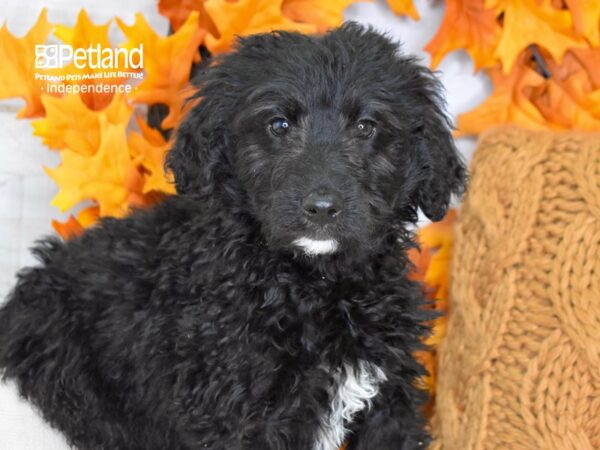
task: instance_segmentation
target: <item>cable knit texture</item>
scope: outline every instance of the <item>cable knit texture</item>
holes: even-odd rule
[[[433,431],[437,439],[431,448],[439,450],[502,449],[519,450],[577,450],[600,449],[600,134],[532,132],[509,128],[498,128],[482,136],[472,162],[470,187],[459,218],[452,271],[451,306],[447,336],[440,348],[439,375]]]

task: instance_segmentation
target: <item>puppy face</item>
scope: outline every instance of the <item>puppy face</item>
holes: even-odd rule
[[[377,33],[350,23],[319,38],[290,33],[259,35],[242,40],[236,51],[222,59],[204,73],[200,82],[200,102],[179,130],[175,146],[169,155],[167,165],[174,172],[178,191],[186,195],[207,195],[243,204],[260,223],[266,241],[273,249],[298,250],[312,257],[343,253],[366,254],[376,250],[388,237],[401,232],[405,224],[415,220],[418,206],[434,221],[444,216],[451,194],[460,192],[464,182],[464,169],[456,153],[443,110],[438,83],[428,70],[416,64],[413,59],[400,56],[396,45]]]
[[[306,67],[287,64],[278,64],[267,77],[258,77],[250,82],[254,87],[234,122],[236,136],[235,171],[249,198],[254,214],[259,218],[268,241],[272,246],[283,247],[297,246],[309,254],[324,254],[347,250],[360,250],[372,246],[392,219],[396,203],[409,201],[405,191],[405,181],[412,156],[405,151],[404,157],[399,157],[408,129],[396,130],[390,121],[394,116],[379,83],[373,75],[361,76],[354,67],[327,72],[326,64],[342,65],[337,61],[327,61],[324,54],[319,62],[315,54],[294,54],[294,48],[288,50],[290,58],[300,60]]]

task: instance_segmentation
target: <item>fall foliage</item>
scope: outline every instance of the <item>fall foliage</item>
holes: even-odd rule
[[[129,26],[119,19],[116,21],[128,40],[123,46],[129,49],[134,48],[143,42],[144,48],[144,68],[146,76],[131,96],[132,101],[150,105],[158,103],[168,105],[169,113],[162,122],[163,128],[173,128],[181,116],[181,112],[185,98],[180,95],[189,82],[190,73],[193,62],[199,59],[198,49],[207,31],[198,27],[198,12],[193,12],[177,31],[172,35],[164,37],[157,34],[150,26],[141,14],[137,14],[135,23]]]
[[[36,23],[23,38],[17,38],[10,33],[5,22],[0,30],[0,58],[2,65],[0,72],[0,99],[15,97],[22,97],[25,101],[25,107],[19,111],[17,117],[22,118],[30,118],[42,115],[44,110],[41,102],[42,82],[34,78],[35,65],[35,45],[45,42],[53,27],[47,20],[47,11],[43,9]]]
[[[417,352],[417,356],[429,373],[423,380],[430,393],[435,393],[435,377],[437,370],[437,365],[435,349],[446,335],[446,314],[449,308],[449,285],[450,281],[449,270],[452,254],[454,228],[457,218],[457,210],[451,209],[442,221],[430,224],[420,229],[417,234],[417,240],[420,247],[409,252],[409,256],[414,268],[411,274],[412,279],[423,282],[426,286],[428,299],[435,300],[432,307],[442,314],[432,322],[432,333],[425,343],[433,350]],[[427,406],[429,412],[433,405],[431,399]]]
[[[62,211],[66,211],[86,199],[94,199],[98,204],[101,215],[123,216],[126,212],[128,192],[126,188],[126,182],[131,172],[136,169],[130,156],[126,139],[125,124],[112,124],[100,119],[100,127],[101,139],[98,147],[92,155],[85,155],[66,149],[62,151],[62,161],[59,167],[55,169],[45,169],[50,177],[54,179],[60,188],[58,194],[51,203]]]
[[[425,50],[431,54],[431,65],[435,68],[446,54],[457,49],[465,49],[473,60],[476,68],[480,68],[494,64],[494,49],[499,38],[501,29],[496,19],[496,14],[492,9],[486,8],[482,0],[449,0],[446,4],[446,9],[444,19],[436,34],[430,42],[426,45]]]
[[[83,10],[79,13],[76,24],[72,27],[68,27],[63,25],[56,25],[54,35],[60,39],[63,43],[71,45],[74,48],[87,48],[91,46],[99,45],[103,48],[111,48],[111,43],[109,37],[109,30],[111,22],[100,25],[96,25],[91,21],[86,12]],[[120,77],[116,77],[108,79],[102,78],[95,78],[94,74],[101,73],[103,69],[90,67],[78,68],[72,63],[63,67],[48,71],[55,76],[65,75],[74,75],[87,76],[86,84],[99,84],[118,85],[126,83],[126,79]],[[99,110],[105,108],[111,101],[113,97],[113,93],[96,92],[80,93],[81,98],[88,108],[95,110]],[[71,84],[78,84],[72,78],[66,77],[64,83]]]
[[[583,0],[447,0],[444,19],[434,38],[425,48],[431,55],[432,66],[436,67],[444,56],[451,51],[463,49],[472,57],[476,70],[484,69],[490,77],[494,86],[493,94],[475,109],[459,116],[457,126],[459,135],[477,135],[490,126],[501,124],[513,124],[534,129],[555,129],[600,130],[599,102],[600,96],[600,2]]]
[[[35,135],[41,137],[44,144],[54,150],[63,150],[67,149],[82,155],[91,155],[95,154],[100,145],[102,131],[100,126],[101,120],[114,124],[127,124],[132,113],[132,107],[124,96],[120,95],[113,96],[111,102],[103,109],[98,111],[88,108],[81,97],[76,95],[70,95],[62,97],[54,97],[42,94],[41,101],[46,112],[46,116],[32,122]]]
[[[215,24],[220,36],[207,35],[206,46],[211,53],[216,54],[228,51],[236,36],[244,36],[276,30],[296,31],[308,33],[313,33],[318,30],[315,25],[293,21],[282,14],[282,0],[240,0],[233,2],[226,0],[206,0],[204,4],[205,9]]]

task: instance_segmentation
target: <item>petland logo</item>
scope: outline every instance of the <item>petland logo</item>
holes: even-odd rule
[[[72,45],[64,44],[58,44],[54,45],[35,45],[35,65],[36,69],[54,69],[61,68],[72,62],[77,69],[139,69],[143,68],[143,43],[136,48],[131,49],[119,48],[102,48],[99,43],[95,46],[91,45],[87,48],[79,48],[73,49]],[[121,62],[123,67],[118,67]]]

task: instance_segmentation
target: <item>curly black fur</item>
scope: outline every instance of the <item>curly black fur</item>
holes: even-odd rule
[[[416,220],[417,207],[435,221],[444,216],[451,194],[462,191],[465,176],[443,111],[440,85],[429,71],[398,52],[397,46],[376,32],[350,24],[319,37],[280,32],[241,39],[236,50],[200,74],[200,101],[179,129],[166,165],[174,173],[178,194],[149,210],[136,212],[124,219],[108,219],[66,244],[54,238],[43,239],[34,250],[42,265],[20,271],[17,284],[0,313],[0,365],[6,378],[16,380],[22,395],[39,408],[46,419],[80,449],[129,450],[201,449],[312,450],[320,422],[331,404],[332,369],[366,360],[380,367],[387,377],[370,409],[363,410],[348,426],[352,450],[421,449],[427,439],[419,407],[425,395],[413,383],[424,371],[412,356],[427,330],[421,286],[407,279],[406,249],[412,245],[406,225]],[[323,228],[310,224],[299,204],[308,191],[324,186],[340,191],[345,207],[336,222]],[[338,252],[310,257],[293,244],[298,237],[326,235],[340,241]],[[284,116],[291,124],[286,136],[274,136],[268,125],[273,118]],[[372,137],[357,136],[356,123],[366,116],[377,127]]]

